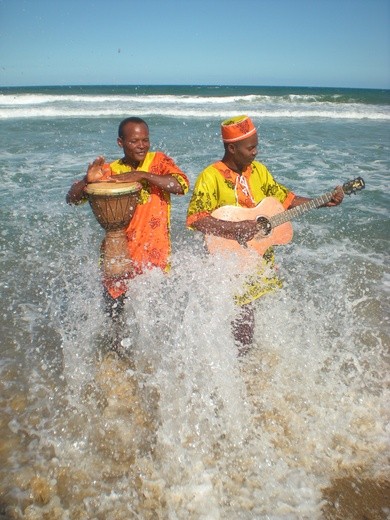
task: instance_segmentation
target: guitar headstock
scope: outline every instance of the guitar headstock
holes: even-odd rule
[[[344,183],[342,187],[345,194],[350,195],[353,193],[355,193],[365,188],[365,183],[362,177],[358,177],[348,182]]]

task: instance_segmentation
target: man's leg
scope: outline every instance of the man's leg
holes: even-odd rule
[[[240,309],[238,317],[232,322],[233,332],[234,338],[239,350],[239,355],[244,355],[250,348],[253,342],[254,328],[255,324],[254,311],[254,305],[251,303],[243,306]]]

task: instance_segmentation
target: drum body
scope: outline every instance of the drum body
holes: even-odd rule
[[[104,276],[108,278],[120,279],[131,272],[131,259],[128,254],[126,230],[134,214],[138,201],[138,195],[142,186],[138,182],[126,183],[116,183],[101,182],[88,184],[85,189],[92,210],[97,220],[106,232],[102,245],[103,259],[103,266]]]

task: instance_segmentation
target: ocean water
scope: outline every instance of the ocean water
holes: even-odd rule
[[[0,468],[0,517],[18,519],[155,519],[184,520],[387,518],[390,508],[384,494],[388,477],[389,419],[388,371],[389,343],[389,229],[390,91],[367,90],[251,87],[181,87],[97,87],[8,88],[0,90],[1,251]],[[169,276],[153,271],[133,281],[129,288],[125,327],[115,332],[103,312],[97,257],[103,232],[88,206],[70,207],[65,204],[66,191],[98,154],[112,160],[121,156],[115,137],[120,120],[132,114],[145,118],[150,126],[152,147],[170,154],[194,182],[199,171],[222,156],[219,126],[222,119],[245,112],[252,117],[261,134],[258,159],[266,164],[275,177],[299,195],[317,196],[361,175],[366,189],[347,198],[338,208],[314,210],[295,220],[293,241],[275,250],[283,288],[259,300],[256,312],[256,344],[246,357],[238,360],[229,328],[236,312],[231,299],[236,281],[225,276],[233,269],[228,260],[205,256],[200,236],[185,229],[184,222],[190,195],[172,198],[172,269]],[[118,333],[131,358],[122,360],[109,353],[110,340]]]

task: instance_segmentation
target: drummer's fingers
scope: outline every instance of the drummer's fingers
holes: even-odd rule
[[[104,157],[102,156],[98,156],[93,162],[93,164],[98,165],[103,165],[105,161]]]
[[[93,170],[97,171],[96,170],[97,168],[100,169],[100,165],[99,165],[94,162],[88,165],[87,172],[89,172]]]
[[[96,157],[93,162],[88,165],[90,166],[98,166],[103,165],[105,161],[104,157],[100,156]]]

